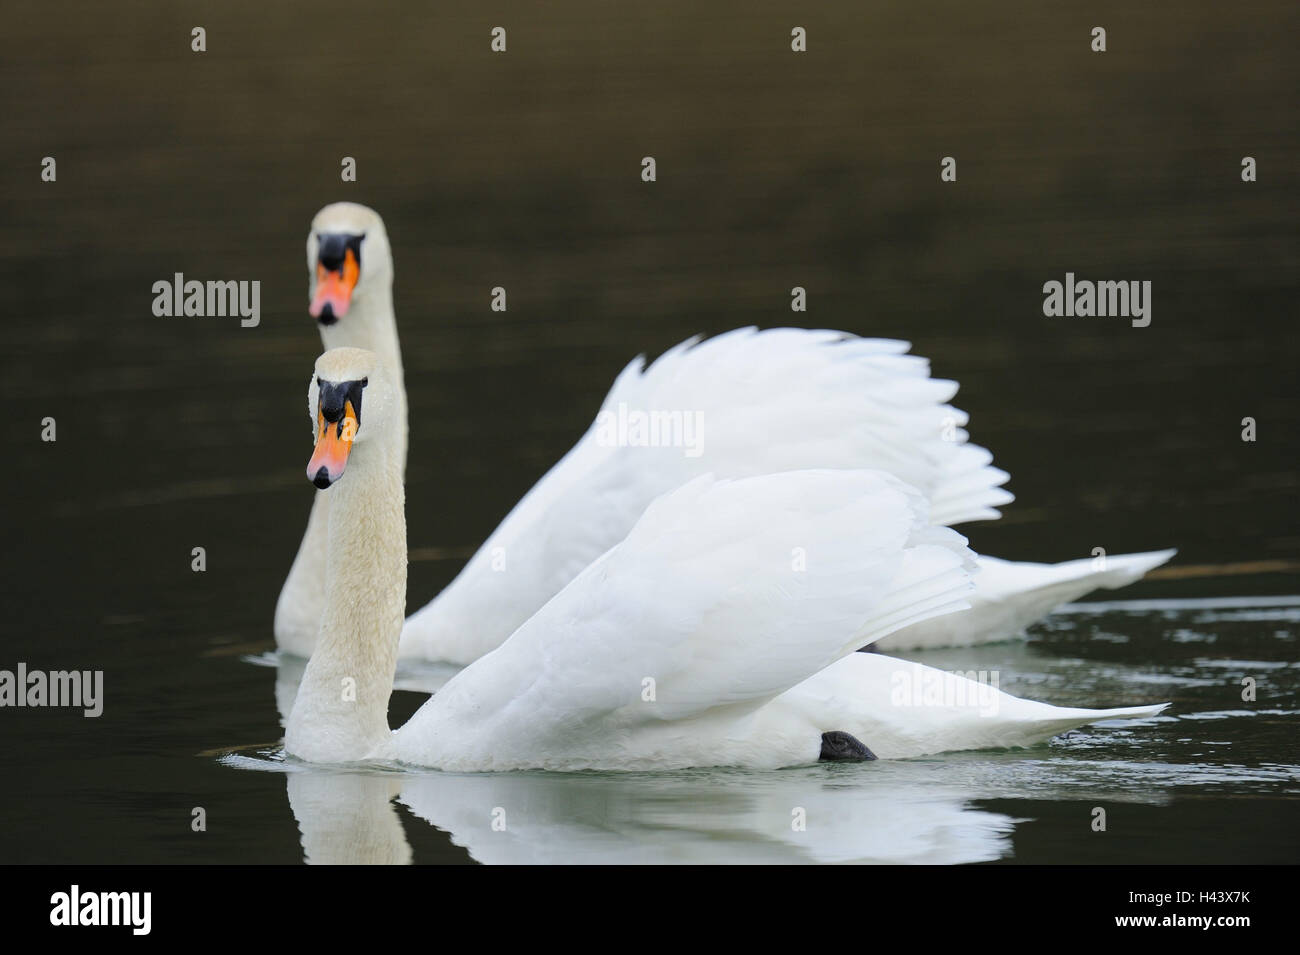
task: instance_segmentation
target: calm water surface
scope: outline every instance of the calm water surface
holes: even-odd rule
[[[225,766],[274,773],[269,788],[279,794],[282,780],[307,862],[424,862],[466,857],[484,863],[643,862],[791,862],[957,863],[1008,860],[1043,862],[1229,862],[1247,856],[1261,862],[1293,862],[1300,853],[1300,750],[1294,732],[1300,708],[1300,664],[1295,663],[1300,597],[1266,599],[1132,601],[1072,606],[1043,626],[1031,642],[916,655],[936,667],[992,670],[1009,679],[1009,691],[1068,704],[1164,699],[1173,701],[1172,715],[1104,723],[1026,750],[956,754],[862,765],[818,766],[774,772],[711,770],[650,774],[536,772],[472,775],[403,771],[328,772],[285,758],[278,749],[255,747],[224,757]],[[434,688],[447,676],[435,670],[407,669],[399,686]],[[294,685],[301,668],[291,661],[280,667],[280,693]],[[1256,677],[1258,701],[1240,702],[1241,675]],[[1107,831],[1091,831],[1096,805],[1107,811]],[[796,806],[807,814],[806,830],[791,829]],[[271,654],[251,662],[275,665]]]
[[[1130,601],[1076,605],[1044,624],[1029,642],[917,655],[930,665],[1012,673],[1007,689],[1064,704],[1166,699],[1175,702],[1170,715],[1093,726],[1027,750],[953,754],[864,765],[818,766],[772,772],[701,770],[659,774],[543,773],[464,775],[404,770],[326,771],[285,758],[278,749],[256,746],[223,757],[226,767],[271,773],[267,788],[284,796],[301,835],[302,856],[309,862],[420,862],[467,858],[486,863],[643,862],[789,862],[959,863],[1010,860],[1030,862],[1231,862],[1293,862],[1300,853],[1300,752],[1294,732],[1300,709],[1300,664],[1295,663],[1300,597],[1261,599]],[[410,668],[398,685],[435,687],[447,674]],[[1257,703],[1242,704],[1238,686],[1243,673],[1257,680]],[[291,662],[280,667],[280,679],[292,687],[301,670]],[[1097,805],[1107,810],[1106,832],[1090,828]],[[795,807],[804,809],[809,825],[800,832],[790,826]],[[275,666],[274,654],[250,661]]]

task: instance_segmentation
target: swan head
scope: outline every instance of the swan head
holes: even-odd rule
[[[315,447],[307,468],[307,479],[320,489],[328,488],[342,477],[350,459],[356,454],[367,455],[375,452],[356,448],[379,443],[387,432],[392,414],[392,391],[381,363],[373,352],[356,348],[337,348],[326,352],[317,359],[309,387],[308,409],[312,422]]]
[[[391,252],[383,221],[374,210],[356,203],[342,202],[324,206],[313,219],[307,240],[307,261],[309,273],[309,313],[325,328],[345,318],[354,303],[363,302],[374,289],[391,287],[393,275]]]

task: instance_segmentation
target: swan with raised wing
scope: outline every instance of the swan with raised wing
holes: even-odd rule
[[[827,760],[910,756],[947,750],[1025,745],[1090,721],[1155,715],[1162,705],[1098,710],[1059,708],[1013,697],[989,686],[878,654],[853,652],[906,626],[966,607],[973,557],[960,534],[930,521],[927,498],[887,473],[858,470],[794,470],[731,480],[702,475],[650,503],[623,540],[595,559],[496,648],[457,674],[394,733],[386,724],[404,612],[406,545],[401,453],[402,407],[382,360],[364,349],[331,349],[317,360],[307,402],[316,442],[306,474],[331,500],[325,556],[325,606],[318,637],[286,726],[285,751],[310,762],[388,761],[458,771],[607,769],[638,770],[727,765],[774,768]]]

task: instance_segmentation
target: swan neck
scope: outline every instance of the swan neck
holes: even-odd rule
[[[392,294],[391,280],[382,284],[357,290],[347,314],[332,325],[321,327],[322,341],[327,350],[340,347],[357,347],[375,352],[384,362],[390,374],[397,376],[400,383],[401,370],[400,354]]]
[[[286,728],[286,751],[314,762],[346,762],[366,759],[388,740],[387,710],[396,668],[398,640],[404,616],[407,565],[402,474],[391,433],[356,448],[342,478],[324,493],[331,496],[325,578],[325,605],[316,644]]]

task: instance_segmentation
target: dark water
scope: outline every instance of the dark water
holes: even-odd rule
[[[1297,171],[1298,15],[1294,4],[1094,5],[1077,13],[1018,2],[979,12],[960,4],[823,5],[796,14],[779,4],[661,5],[639,11],[594,4],[366,11],[329,2],[301,10],[236,2],[209,9],[52,3],[8,10],[0,69],[7,95],[0,186],[0,278],[9,300],[4,386],[9,418],[2,667],[104,669],[107,702],[99,720],[64,710],[0,710],[0,861],[297,861],[308,851],[412,853],[417,861],[626,858],[1297,862],[1298,602],[1259,599],[1297,593]],[[271,648],[270,614],[309,509],[302,390],[320,342],[306,311],[303,241],[314,210],[341,197],[369,203],[385,216],[397,259],[395,293],[412,406],[409,490],[412,607],[432,597],[517,498],[581,434],[613,376],[633,354],[744,324],[800,324],[910,339],[941,376],[959,379],[973,434],[1011,473],[1017,500],[998,523],[966,528],[976,549],[1006,558],[1050,560],[1179,546],[1172,571],[1114,597],[1192,602],[1061,614],[1028,642],[923,657],[941,666],[999,668],[1004,690],[1067,705],[1173,700],[1164,717],[1088,730],[1033,750],[765,774],[713,772],[659,776],[345,777],[276,771],[275,671],[247,662]],[[1153,323],[1043,318],[1041,286],[1066,274],[1153,282]],[[151,284],[174,274],[262,282],[262,323],[153,317]],[[792,838],[790,804],[831,823]],[[498,804],[517,822],[507,845],[486,824]],[[488,53],[488,29],[508,27],[509,53]],[[808,27],[809,54],[788,52],[792,24]],[[394,723],[415,709],[419,693],[395,694]],[[1090,53],[1088,30],[1107,25],[1110,51]],[[341,156],[357,157],[359,182],[338,182]],[[207,26],[208,53],[189,52],[190,27]],[[509,312],[489,311],[489,288],[508,287]],[[957,157],[958,182],[939,183],[938,159]],[[809,289],[809,312],[789,312],[791,286]],[[659,182],[639,181],[643,155],[658,158]],[[1239,181],[1243,155],[1258,159],[1259,182]],[[57,157],[57,183],[39,181],[42,156]],[[207,573],[190,572],[191,547],[207,548]],[[57,419],[57,443],[38,441],[43,417]],[[1240,701],[1242,676],[1258,679],[1257,701]],[[1108,832],[1090,831],[1096,805],[1108,807]],[[193,807],[207,810],[208,832],[190,832]],[[1258,421],[1258,441],[1239,439],[1244,416]]]

